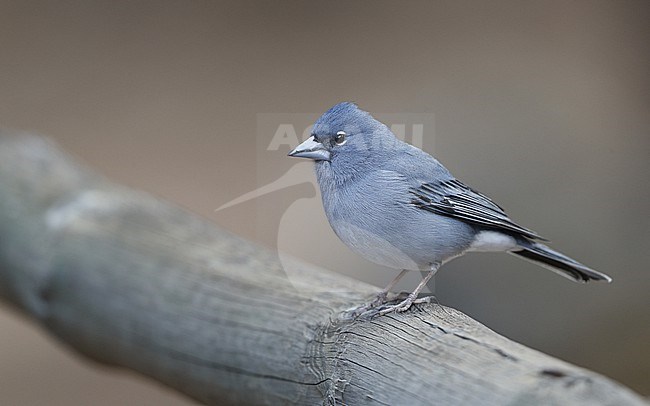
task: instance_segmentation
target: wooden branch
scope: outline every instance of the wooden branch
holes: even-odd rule
[[[352,405],[507,404],[645,404],[644,400],[626,388],[602,376],[539,353],[500,336],[456,310],[435,305],[422,305],[406,313],[354,321],[341,319],[342,311],[366,300],[377,288],[301,263],[288,280],[275,254],[215,227],[204,220],[151,197],[111,183],[79,166],[47,140],[31,135],[15,135],[4,133],[0,137],[0,297],[24,311],[70,347],[97,361],[137,371],[207,404],[348,404]]]

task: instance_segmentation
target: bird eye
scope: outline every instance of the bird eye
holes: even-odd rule
[[[338,131],[335,136],[334,140],[337,145],[341,145],[345,144],[346,140],[346,133],[343,131]]]

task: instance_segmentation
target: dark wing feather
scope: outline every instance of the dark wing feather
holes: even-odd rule
[[[485,227],[518,234],[531,239],[546,240],[536,233],[513,222],[498,205],[486,196],[474,190],[455,179],[438,182],[426,183],[411,190],[413,197],[411,203],[420,208],[436,214],[447,216]]]

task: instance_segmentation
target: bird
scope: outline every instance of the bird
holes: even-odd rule
[[[488,197],[458,180],[436,159],[424,151],[397,138],[388,127],[352,102],[342,102],[331,107],[314,124],[310,137],[289,152],[289,156],[313,160],[324,211],[333,231],[351,250],[372,262],[401,271],[394,280],[369,303],[358,307],[358,313],[376,308],[380,315],[408,310],[413,304],[431,301],[430,297],[418,298],[419,293],[443,264],[470,251],[506,252],[538,264],[577,282],[601,281],[612,282],[609,276],[594,270],[544,244],[547,240],[535,232],[516,223],[508,217],[503,209]],[[406,296],[399,296],[399,303],[388,305],[397,299],[389,297],[391,290],[408,271],[424,271],[424,276],[414,291]]]

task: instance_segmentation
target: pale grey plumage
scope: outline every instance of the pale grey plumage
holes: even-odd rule
[[[484,195],[470,188],[454,178],[445,167],[430,155],[396,138],[389,128],[352,103],[340,103],[323,114],[314,125],[312,136],[288,155],[314,159],[317,179],[320,188],[326,215],[332,227],[341,240],[353,250],[371,261],[398,269],[425,270],[436,271],[440,265],[470,250],[493,251],[506,251],[536,262],[576,281],[611,280],[608,276],[595,271],[537,242],[544,239],[536,233],[513,222],[498,205]],[[415,299],[416,291],[406,301],[388,310],[406,310]],[[383,297],[375,305],[384,300],[387,292],[383,291]]]

